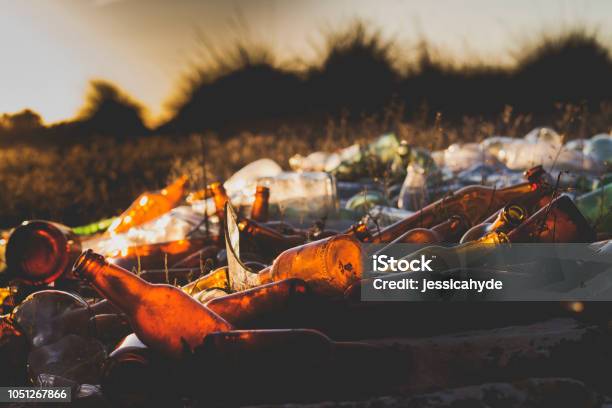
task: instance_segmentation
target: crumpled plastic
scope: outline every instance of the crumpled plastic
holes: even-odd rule
[[[447,168],[454,173],[465,170],[476,164],[496,165],[497,161],[496,157],[487,150],[483,148],[483,146],[476,143],[468,143],[462,144],[458,143],[454,143],[441,152],[436,152],[433,157],[438,166]]]
[[[584,154],[588,155],[601,162],[610,169],[612,166],[612,135],[608,134],[597,134],[590,139],[588,144],[585,145],[583,149]]]
[[[596,158],[578,149],[580,142],[564,146],[562,136],[550,128],[543,127],[534,129],[521,139],[516,139],[497,136],[485,139],[480,145],[485,152],[495,157],[512,170],[524,170],[540,164],[547,170],[553,173],[561,171],[599,172],[603,170],[602,163]]]
[[[314,152],[306,156],[296,154],[289,159],[289,166],[295,171],[305,171],[309,172],[316,171],[322,171],[331,172],[343,162],[358,161],[361,154],[360,144],[354,144],[335,152],[329,153],[320,151]]]

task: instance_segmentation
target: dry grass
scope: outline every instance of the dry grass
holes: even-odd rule
[[[0,219],[2,227],[12,226],[26,219],[39,218],[56,220],[72,225],[93,221],[120,212],[142,191],[161,187],[170,179],[186,171],[192,178],[193,186],[200,187],[204,181],[204,164],[207,170],[207,180],[224,179],[244,165],[258,158],[269,157],[287,169],[288,158],[297,153],[306,154],[316,150],[330,151],[358,141],[369,140],[385,132],[394,131],[399,137],[417,145],[438,149],[458,141],[477,141],[494,134],[521,136],[537,125],[551,125],[568,138],[589,137],[596,133],[609,131],[612,120],[612,107],[605,105],[597,116],[579,107],[568,105],[559,107],[559,112],[546,123],[535,123],[531,115],[514,115],[510,106],[494,120],[483,121],[475,117],[464,117],[461,124],[451,124],[439,113],[432,122],[427,112],[410,122],[404,121],[401,107],[390,107],[383,115],[364,117],[358,122],[351,122],[341,117],[320,128],[305,126],[280,126],[274,133],[262,134],[241,133],[224,141],[213,134],[198,134],[174,138],[158,135],[120,142],[103,138],[96,139],[91,143],[60,148],[17,146],[0,149],[0,206],[3,210]]]

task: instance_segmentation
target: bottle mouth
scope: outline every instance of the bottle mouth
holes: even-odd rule
[[[506,219],[512,226],[516,226],[520,224],[527,218],[527,214],[525,209],[521,206],[512,204],[505,207],[503,211],[504,215]]]
[[[101,255],[94,252],[90,249],[82,252],[75,262],[73,268],[73,273],[78,276],[82,276],[87,270],[91,269],[92,264],[102,265],[106,262],[105,258]]]
[[[548,174],[541,164],[525,171],[524,176],[527,181],[535,185],[539,185],[544,186],[551,188],[553,182],[552,178],[549,173]]]
[[[270,192],[270,190],[268,187],[261,185],[257,185],[256,188],[256,192],[257,194],[261,194],[265,196],[269,196]]]
[[[69,267],[68,242],[62,232],[51,223],[43,221],[30,221],[19,226],[11,235],[7,244],[6,252],[7,264],[11,273],[21,280],[32,285],[40,285],[52,282],[64,273]]]

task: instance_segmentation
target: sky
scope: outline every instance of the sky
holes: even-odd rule
[[[381,31],[385,37],[407,45],[423,37],[460,61],[476,57],[508,62],[509,51],[523,40],[545,31],[570,27],[577,23],[597,29],[604,40],[612,38],[612,0],[257,0],[0,0],[0,112],[17,112],[27,107],[39,112],[47,124],[75,117],[82,105],[89,81],[93,79],[105,79],[116,83],[124,90],[147,107],[149,123],[165,119],[168,103],[202,50],[202,37],[222,49],[241,38],[269,45],[282,60],[314,59],[323,45],[323,33],[344,27],[355,18],[362,19]]]

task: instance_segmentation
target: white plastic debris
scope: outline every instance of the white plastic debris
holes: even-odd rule
[[[494,156],[484,149],[477,143],[467,143],[463,144],[455,143],[449,146],[444,152],[443,165],[453,172],[457,172],[468,169],[475,164],[481,163],[486,164],[493,164],[497,162]],[[434,160],[438,164],[435,157]]]
[[[524,138],[526,142],[533,143],[547,143],[556,146],[561,146],[563,143],[563,137],[553,129],[548,127],[537,127],[527,133]]]
[[[282,168],[274,161],[268,158],[264,158],[251,162],[232,175],[223,185],[229,196],[239,192],[258,179],[264,177],[272,177],[276,176],[282,172]]]
[[[604,163],[608,165],[612,164],[612,135],[603,133],[594,136],[590,139],[588,144],[584,148],[584,153],[597,160],[603,164]]]
[[[514,139],[505,137],[495,136],[487,139],[481,143],[482,149],[493,155],[511,170],[523,170],[538,165],[543,165],[545,169],[554,173],[560,171],[597,172],[601,171],[602,166],[597,159],[579,150],[579,141],[563,146],[563,137],[551,128],[541,127],[531,131],[522,139]]]

